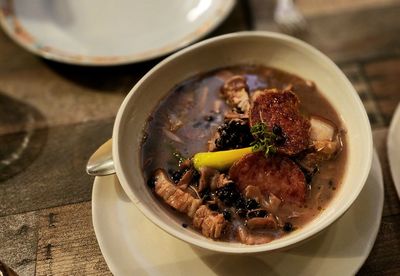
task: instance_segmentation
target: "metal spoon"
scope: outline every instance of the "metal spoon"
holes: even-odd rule
[[[113,174],[115,174],[115,170],[113,161],[112,156],[112,139],[109,139],[95,151],[88,161],[86,166],[86,170],[87,174],[95,176],[103,176]]]

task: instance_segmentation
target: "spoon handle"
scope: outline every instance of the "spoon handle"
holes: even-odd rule
[[[103,176],[113,174],[115,174],[115,170],[113,161],[112,156],[112,139],[109,139],[109,140],[99,147],[90,158],[87,164],[86,169],[87,174],[95,176]]]

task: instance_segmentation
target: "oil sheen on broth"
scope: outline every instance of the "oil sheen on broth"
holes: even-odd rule
[[[277,213],[281,228],[257,230],[257,233],[264,233],[272,239],[278,238],[302,226],[322,212],[340,187],[341,180],[344,173],[347,155],[345,129],[336,111],[322,95],[312,81],[305,80],[299,77],[277,69],[260,66],[241,65],[232,67],[220,69],[195,76],[177,85],[168,94],[158,105],[150,116],[144,131],[144,137],[141,151],[144,179],[150,179],[156,169],[162,168],[168,171],[176,171],[178,162],[177,154],[190,159],[195,153],[208,151],[208,141],[224,121],[224,113],[231,109],[221,96],[220,91],[225,81],[234,75],[245,76],[250,96],[257,90],[275,88],[280,90],[289,89],[297,95],[300,101],[300,112],[306,116],[320,116],[330,121],[336,126],[341,138],[342,146],[340,153],[335,158],[323,162],[319,167],[319,172],[314,175],[311,182],[307,186],[306,201],[302,204],[283,204]],[[158,197],[155,197],[173,217],[178,222],[191,227],[191,221],[188,217],[173,210]],[[234,228],[244,222],[240,221],[231,223],[230,234],[226,235],[221,239],[233,241],[237,240]],[[291,229],[285,229],[289,225]]]

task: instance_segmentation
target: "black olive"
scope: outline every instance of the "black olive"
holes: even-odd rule
[[[290,232],[294,230],[293,227],[293,226],[290,222],[286,222],[283,227],[283,230],[286,232]]]
[[[252,199],[248,199],[246,202],[246,209],[250,210],[259,208],[260,206],[256,200]]]
[[[248,212],[247,216],[248,218],[261,217],[266,217],[268,214],[269,213],[265,210],[260,209],[262,210],[257,210]]]
[[[147,181],[147,186],[152,189],[156,188],[155,187],[155,183],[156,181],[155,177],[150,177]]]
[[[225,209],[222,213],[225,220],[230,221],[231,219],[231,214],[229,210]]]
[[[218,204],[211,204],[207,206],[209,207],[208,208],[212,211],[218,211],[219,209]]]
[[[214,117],[210,115],[206,115],[208,116],[204,116],[204,120],[206,121],[211,122],[214,120]]]
[[[197,187],[200,177],[200,173],[196,170],[194,170],[191,183],[196,185]]]
[[[238,216],[242,218],[246,218],[247,212],[245,209],[237,209],[236,212]]]
[[[274,134],[280,136],[278,135],[282,135],[282,129],[279,125],[275,124],[274,123],[272,130]]]
[[[246,201],[243,197],[239,197],[234,204],[236,208],[241,209],[247,209],[246,206]]]
[[[220,137],[216,139],[215,143],[217,150],[225,150],[238,148],[242,148],[250,145],[250,144],[254,139],[250,132],[250,128],[248,124],[242,121],[236,120],[232,120],[228,122],[225,122],[217,128]]]
[[[227,206],[231,206],[234,205],[236,201],[240,198],[240,194],[236,188],[236,186],[234,182],[231,182],[226,185],[216,190],[216,194],[220,200],[224,202]]]
[[[173,181],[174,183],[178,183],[182,177],[183,173],[182,171],[169,169],[168,172],[168,173]]]
[[[285,137],[281,135],[277,135],[275,139],[275,144],[279,146],[283,145],[286,141],[286,138]]]
[[[204,189],[201,193],[200,191],[200,196],[201,196],[203,201],[206,201],[211,200],[211,192],[209,188]]]

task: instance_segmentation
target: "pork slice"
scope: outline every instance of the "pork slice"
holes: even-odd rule
[[[239,75],[235,75],[226,81],[221,89],[221,95],[225,98],[227,102],[231,107],[239,110],[244,113],[246,113],[249,111],[250,105],[248,90],[245,77]]]
[[[264,196],[268,196],[269,194],[273,194],[278,197],[284,202],[290,202],[300,204],[304,202],[306,197],[306,181],[303,173],[296,163],[286,157],[276,155],[267,157],[266,158],[263,152],[249,153],[237,161],[231,166],[229,173],[230,178],[236,183],[240,191],[245,191],[246,187],[250,185],[256,186]]]
[[[210,238],[217,239],[221,237],[227,224],[227,222],[224,218],[222,214],[212,211],[206,206],[202,204],[195,213],[193,219],[193,226],[201,230],[203,235]]]
[[[155,193],[164,200],[167,204],[180,212],[187,214],[189,217],[193,217],[196,211],[202,203],[202,200],[194,198],[191,194],[182,190],[173,184],[170,180],[166,172],[161,169],[157,169],[154,174],[155,182]]]
[[[310,124],[309,120],[302,115],[299,110],[300,102],[297,96],[292,91],[279,91],[276,89],[264,89],[266,90],[254,92],[252,99],[252,105],[249,112],[250,120],[250,125],[253,126],[261,122],[267,125],[268,128],[272,130],[274,126],[279,126],[282,131],[283,140],[278,144],[276,144],[277,152],[289,155],[296,155],[310,146],[310,136],[309,134]]]

